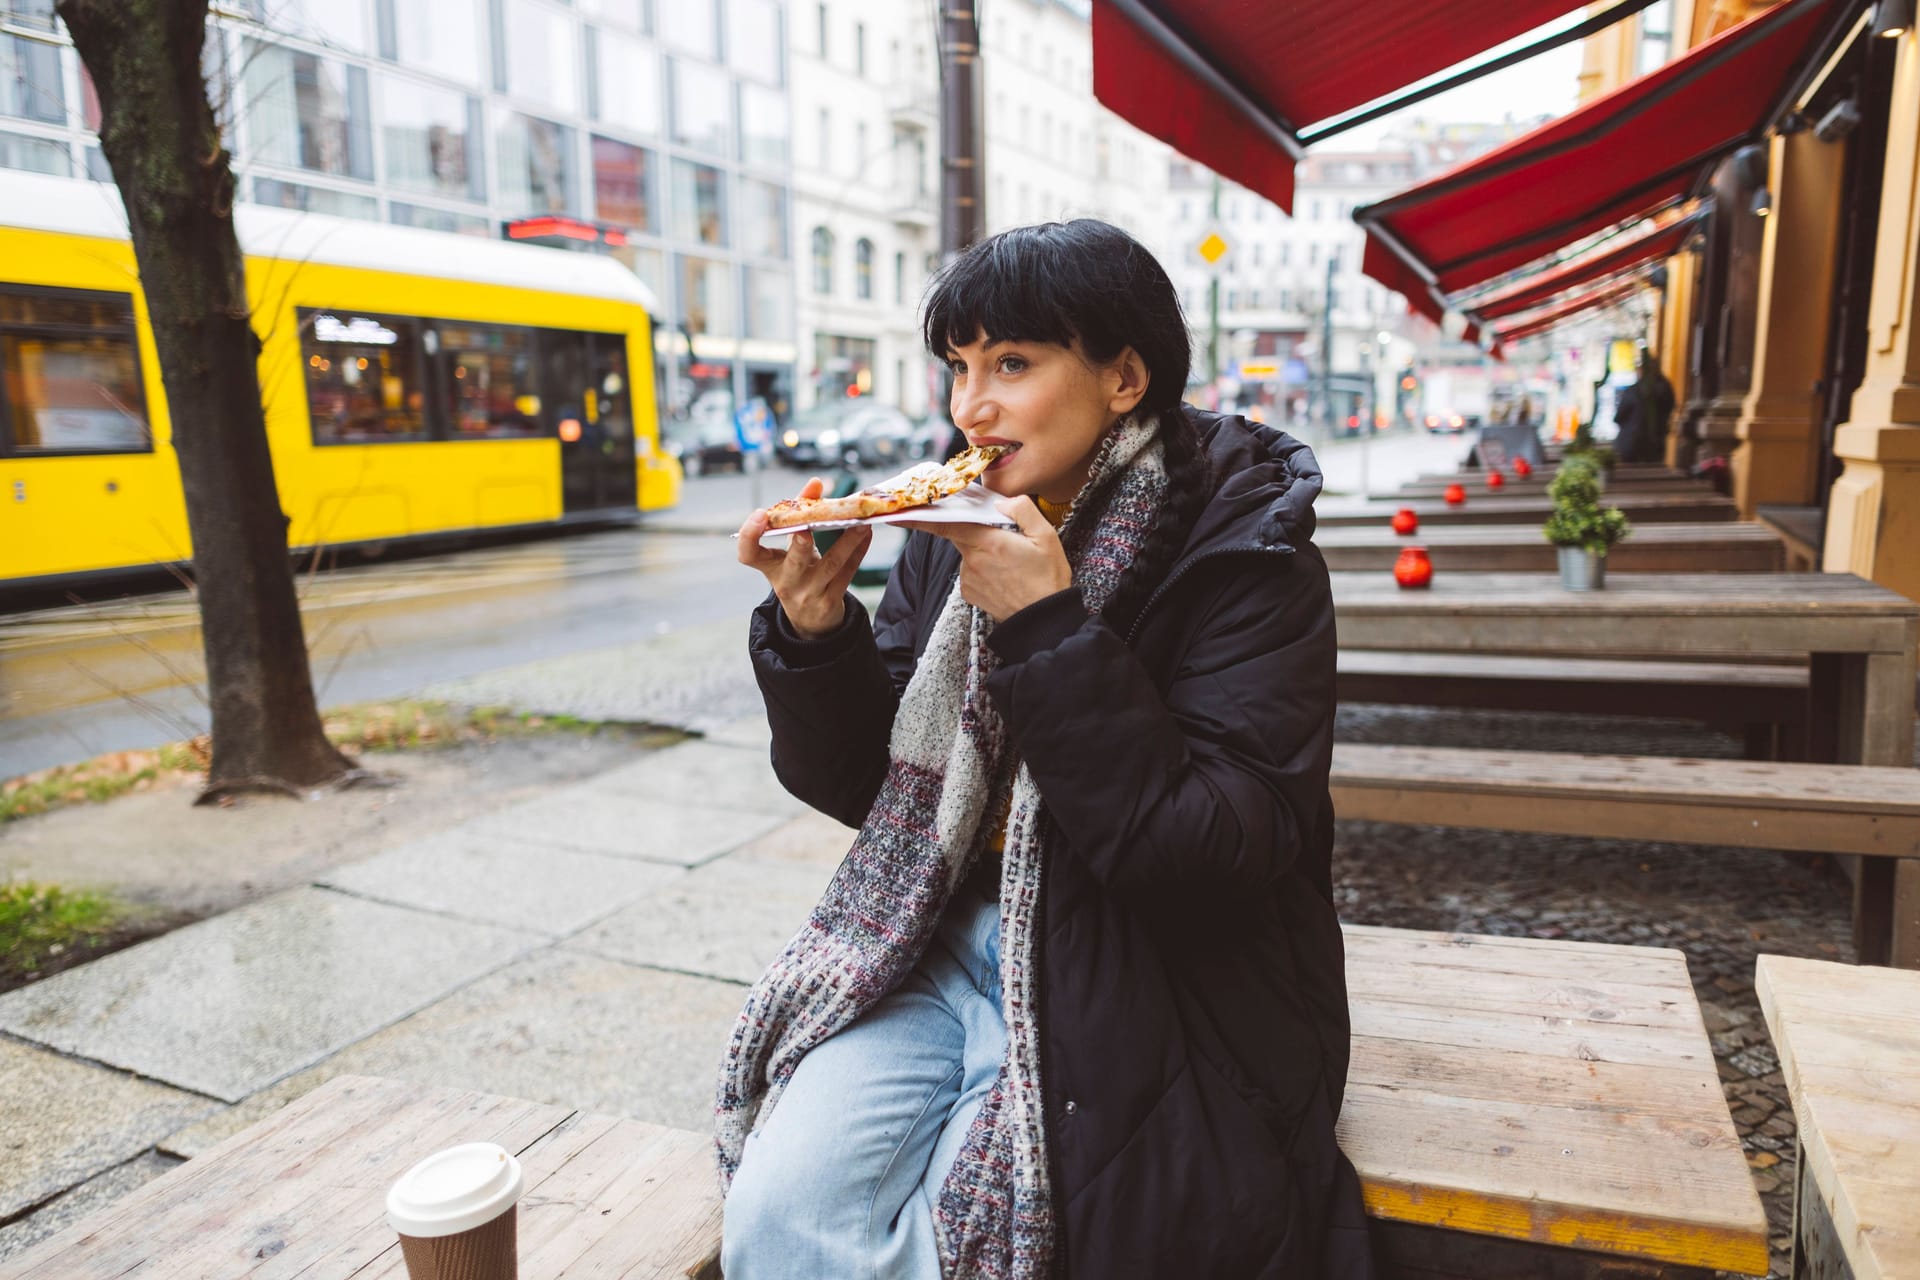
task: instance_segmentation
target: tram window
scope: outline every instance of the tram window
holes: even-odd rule
[[[357,444],[427,439],[420,320],[342,310],[300,309],[300,315],[303,362],[314,441],[319,444]]]
[[[455,439],[524,437],[544,435],[533,330],[503,326],[441,323],[436,331],[442,363],[443,393],[448,437]]]
[[[0,454],[138,453],[153,449],[136,346],[131,296],[36,289],[0,292]]]

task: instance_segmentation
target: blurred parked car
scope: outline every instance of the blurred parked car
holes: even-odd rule
[[[663,443],[666,450],[680,461],[684,473],[689,476],[727,470],[744,471],[744,459],[737,434],[729,417],[704,414],[696,417],[666,418],[662,424]]]
[[[898,408],[866,401],[837,401],[798,414],[780,434],[775,445],[776,456],[785,464],[802,468],[837,462],[858,466],[884,466],[905,462],[911,458],[913,436],[912,423]]]

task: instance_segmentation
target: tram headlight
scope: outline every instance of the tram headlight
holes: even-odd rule
[[[799,443],[800,437],[797,431],[790,429],[783,434],[782,439],[784,446],[790,449],[796,447]]]

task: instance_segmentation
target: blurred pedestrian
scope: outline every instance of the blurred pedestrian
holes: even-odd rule
[[[1648,426],[1637,383],[1616,388],[1614,415],[1616,431],[1612,446],[1616,462],[1623,463],[1640,461],[1647,446],[1645,436]]]
[[[1628,460],[1650,462],[1665,461],[1667,439],[1676,402],[1676,392],[1652,352],[1642,350],[1638,366],[1639,376],[1637,397],[1640,402],[1642,444],[1639,456]]]
[[[804,534],[766,552],[762,511],[741,528],[740,558],[767,575],[774,593],[754,614],[749,645],[772,727],[774,769],[791,792],[860,832],[806,925],[751,991],[726,1053],[716,1108],[726,1202],[722,1265],[729,1280],[871,1276],[918,1280],[988,1277],[1287,1276],[1356,1280],[1374,1275],[1357,1177],[1333,1137],[1350,1043],[1341,938],[1329,880],[1334,818],[1328,796],[1335,644],[1328,571],[1309,540],[1322,472],[1307,447],[1278,430],[1183,406],[1189,337],[1172,283],[1148,251],[1116,226],[1088,220],[1013,229],[974,245],[935,278],[923,318],[928,349],[954,371],[953,416],[972,442],[1013,448],[983,478],[1017,528],[920,524],[910,536],[873,622],[845,588],[871,535],[863,526],[822,558]]]

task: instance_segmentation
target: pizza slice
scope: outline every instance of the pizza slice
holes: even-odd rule
[[[859,520],[928,505],[966,489],[1000,457],[1012,451],[1009,445],[972,446],[945,463],[925,463],[845,497],[785,500],[768,508],[768,529],[775,529],[833,521]]]

